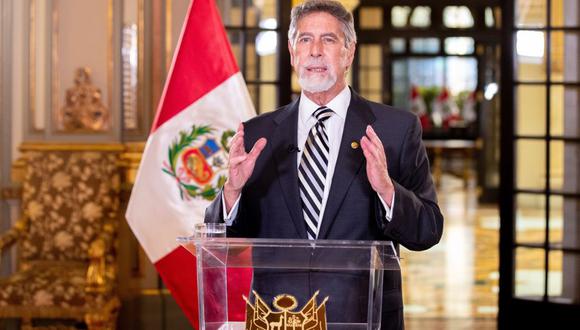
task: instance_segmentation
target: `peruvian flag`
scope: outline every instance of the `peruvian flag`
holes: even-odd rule
[[[164,89],[151,132],[147,141],[136,180],[127,209],[126,218],[132,230],[174,297],[194,327],[198,327],[198,314],[195,257],[176,242],[177,236],[191,236],[196,223],[203,222],[204,211],[226,179],[228,143],[239,123],[253,117],[255,113],[248,91],[231,50],[221,18],[213,0],[192,0]],[[240,290],[240,302],[230,304],[230,319],[244,320],[244,303],[241,296],[250,287],[251,273],[239,272],[227,279],[237,284]]]

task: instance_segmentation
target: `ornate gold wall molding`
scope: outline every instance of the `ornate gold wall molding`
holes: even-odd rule
[[[145,142],[136,142],[132,143],[125,143],[125,152],[121,155],[121,159],[123,171],[123,183],[130,185],[134,184],[137,173],[141,160],[143,151],[145,146]]]
[[[117,152],[121,153],[120,157],[119,166],[122,172],[122,183],[130,187],[135,182],[135,178],[140,164],[143,151],[145,146],[145,142],[133,142],[124,144],[116,143],[59,143],[39,142],[25,142],[19,148],[20,152],[35,151],[104,151]],[[24,177],[24,160],[21,156],[12,164],[12,182],[16,184],[21,183]]]
[[[28,142],[24,142],[19,148],[19,152],[23,153],[29,151],[101,151],[117,152],[122,153],[125,149],[125,145],[118,143],[55,143],[53,142],[32,141]],[[12,164],[11,173],[11,179],[14,184],[18,185],[23,182],[25,174],[25,159],[21,156]]]
[[[11,170],[11,181],[15,184],[19,185],[23,182],[25,174],[25,160],[21,157],[17,158],[12,165]]]
[[[37,111],[39,111],[36,104],[37,100],[37,67],[36,69],[37,61],[36,54],[38,46],[37,30],[38,22],[39,18],[37,14],[37,0],[30,0],[29,17],[30,24],[29,29],[29,58],[28,63],[29,67],[28,82],[28,96],[29,106],[28,104],[30,118],[26,121],[30,131],[35,132],[44,132],[44,123],[37,123]]]
[[[118,143],[65,143],[43,142],[24,142],[19,148],[20,152],[31,151],[45,151],[49,150],[60,151],[99,151],[122,152],[125,150],[125,145]]]

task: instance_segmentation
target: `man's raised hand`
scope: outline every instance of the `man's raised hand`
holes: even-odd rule
[[[366,130],[366,135],[361,138],[361,145],[366,161],[366,170],[368,179],[373,189],[382,197],[385,202],[390,207],[391,202],[394,191],[394,186],[388,172],[385,150],[380,139],[371,126],[369,124]]]
[[[258,139],[249,153],[246,153],[244,143],[244,128],[242,123],[240,123],[237,131],[231,141],[229,157],[228,178],[224,186],[223,193],[227,212],[229,213],[235,202],[239,197],[244,186],[253,172],[256,161],[268,141],[264,138]]]

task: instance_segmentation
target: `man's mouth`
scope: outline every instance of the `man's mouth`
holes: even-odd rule
[[[325,72],[327,71],[327,67],[319,66],[309,66],[305,69],[309,72],[320,73]]]

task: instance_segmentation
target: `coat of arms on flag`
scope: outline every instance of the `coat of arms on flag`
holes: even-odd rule
[[[222,133],[219,142],[216,142],[215,129],[208,125],[203,125],[199,126],[193,125],[190,131],[180,131],[179,136],[170,146],[168,152],[168,159],[164,161],[162,171],[176,179],[182,200],[189,200],[192,198],[200,197],[207,200],[213,200],[217,194],[217,190],[221,188],[227,179],[227,158],[229,139],[236,133],[232,130],[227,130]]]

